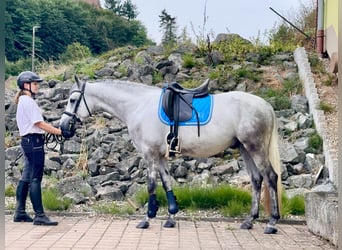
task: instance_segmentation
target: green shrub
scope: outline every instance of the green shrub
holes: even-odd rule
[[[309,138],[308,145],[309,143],[309,149],[305,151],[307,152],[305,153],[313,153],[322,152],[323,148],[323,141],[319,134],[317,133],[313,133]]]
[[[20,72],[28,70],[31,70],[32,64],[32,59],[30,58],[22,58],[15,62],[12,62],[5,60],[5,76],[6,80],[9,76],[17,76]]]
[[[91,56],[91,52],[89,48],[85,46],[80,44],[79,42],[75,42],[67,46],[67,47],[66,51],[62,54],[59,57],[61,61],[65,63],[83,60],[90,57]]]

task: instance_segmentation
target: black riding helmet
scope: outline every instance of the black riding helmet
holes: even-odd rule
[[[20,89],[24,89],[24,83],[40,82],[44,81],[35,73],[30,71],[25,71],[21,73],[20,73],[17,78],[17,84]]]

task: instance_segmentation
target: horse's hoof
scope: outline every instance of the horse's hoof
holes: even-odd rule
[[[277,229],[276,227],[271,226],[267,226],[264,231],[264,234],[276,234],[278,230]]]
[[[163,227],[168,228],[174,228],[176,224],[177,223],[173,220],[169,220],[171,219],[167,220],[164,224]]]
[[[241,224],[240,229],[252,229],[253,227],[253,226],[252,222],[248,221],[245,221]]]
[[[147,221],[142,221],[135,227],[141,229],[145,229],[149,227],[149,222]]]

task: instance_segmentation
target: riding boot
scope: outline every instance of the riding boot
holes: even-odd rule
[[[49,221],[51,220],[45,215],[43,206],[42,201],[41,186],[41,182],[39,179],[35,178],[31,181],[30,186],[30,197],[35,214],[35,216],[33,220],[33,225],[38,225],[53,226],[58,224],[58,222]]]
[[[175,195],[174,195],[172,190],[168,191],[167,190],[166,197],[167,195],[168,205],[168,210],[170,214],[175,214],[179,211],[176,198]]]
[[[16,208],[14,216],[14,222],[31,222],[34,220],[26,213],[25,208],[26,210],[26,201],[28,193],[29,187],[29,183],[25,182],[20,180],[17,187],[16,194]]]

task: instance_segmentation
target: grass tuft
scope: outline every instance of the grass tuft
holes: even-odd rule
[[[45,190],[43,190],[42,195],[42,200],[45,208],[52,211],[62,211],[67,210],[70,206],[72,202],[71,200],[66,198],[62,198],[58,192],[55,188],[49,188]]]
[[[251,206],[251,192],[244,189],[221,184],[216,186],[208,186],[204,187],[200,186],[178,186],[174,188],[174,193],[177,199],[178,205],[181,210],[186,211],[211,210],[217,210],[222,215],[228,217],[242,217],[249,213]],[[294,215],[302,215],[305,213],[304,196],[296,196],[290,199],[283,193],[282,202],[283,206],[281,210],[283,216]],[[143,207],[148,201],[148,195],[144,189],[140,189],[136,194],[134,198],[136,203],[139,206]],[[156,191],[157,199],[161,207],[167,207],[167,201],[164,190],[159,186]],[[260,204],[260,210],[263,209],[262,204]]]

